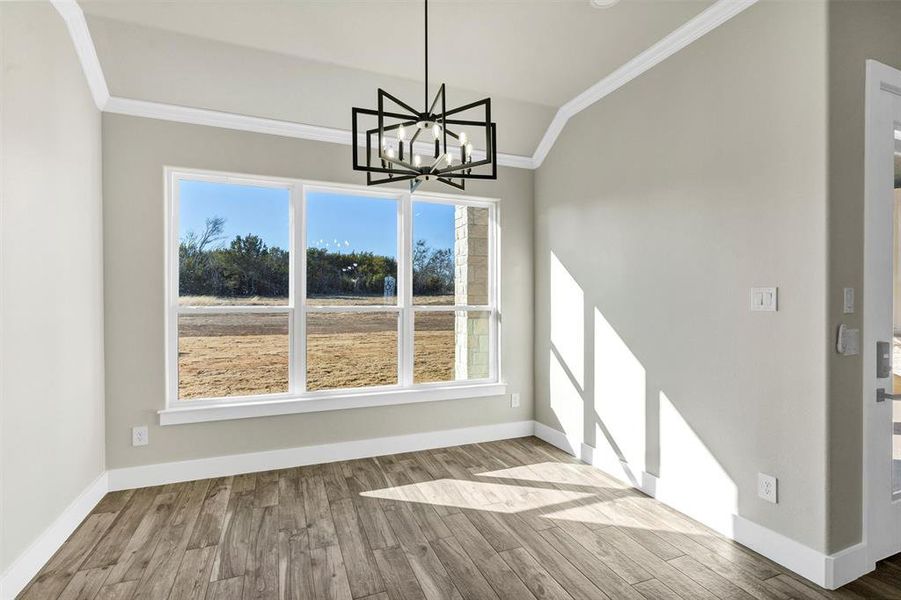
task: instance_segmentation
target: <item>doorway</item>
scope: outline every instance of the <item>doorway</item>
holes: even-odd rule
[[[864,530],[868,562],[872,565],[887,557],[901,552],[901,162],[897,158],[901,149],[901,72],[875,61],[867,61],[866,124],[863,343],[861,347],[863,370],[863,414],[864,466],[863,470]]]
[[[892,259],[893,263],[893,328],[892,351],[892,393],[894,397],[891,401],[892,427],[892,494],[895,501],[901,497],[901,129],[895,129],[894,134],[895,141],[894,168],[893,237]]]

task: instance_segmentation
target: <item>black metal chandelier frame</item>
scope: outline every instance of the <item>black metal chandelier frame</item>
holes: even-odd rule
[[[352,107],[352,149],[354,170],[366,171],[368,186],[405,181],[409,181],[411,191],[415,191],[423,182],[433,179],[464,191],[466,179],[497,179],[496,124],[491,121],[491,99],[487,98],[448,110],[446,106],[445,85],[441,85],[430,105],[428,99],[428,0],[425,0],[425,77],[424,110],[418,111],[382,89],[378,89],[378,110]],[[473,147],[462,127],[484,131],[485,157],[478,160],[473,159]],[[421,135],[429,131],[433,132],[434,142],[418,142],[422,146],[428,144],[429,164],[423,164],[422,155],[415,152],[414,148]],[[377,127],[366,129],[361,127],[359,121],[361,116],[377,118]],[[359,133],[365,130],[365,163],[360,162],[360,144]],[[406,142],[406,128],[414,128],[413,136]],[[393,133],[397,136],[397,151],[388,135]],[[468,119],[464,113],[476,113]],[[459,150],[459,159],[454,152],[455,148]],[[389,102],[396,106],[386,108]],[[452,145],[448,151],[448,139]]]

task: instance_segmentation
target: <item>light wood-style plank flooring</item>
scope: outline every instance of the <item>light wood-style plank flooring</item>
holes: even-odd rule
[[[901,598],[901,561],[887,561],[877,572],[835,593],[822,590],[771,562],[535,438],[510,440],[115,492],[106,496],[20,596],[24,600],[357,600],[451,600],[744,599]]]

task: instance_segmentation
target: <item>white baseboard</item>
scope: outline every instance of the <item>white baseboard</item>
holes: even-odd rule
[[[609,459],[603,459],[597,449],[546,425],[535,422],[535,436],[569,453],[617,478],[627,485],[634,487],[747,547],[824,588],[836,589],[875,569],[875,565],[868,561],[866,544],[861,543],[830,555],[823,553],[727,510],[717,512],[708,506],[700,506],[693,500],[697,495],[674,482],[664,480],[646,472],[634,473],[625,464],[612,464]]]
[[[866,543],[859,543],[826,557],[825,587],[829,589],[836,589],[874,570],[877,566],[869,560]]]
[[[535,424],[532,420],[386,437],[260,452],[116,469],[105,471],[77,498],[72,502],[54,522],[0,577],[0,600],[13,600],[47,562],[107,492],[191,480],[337,461],[529,436],[533,435]]]
[[[536,421],[534,424],[534,435],[539,438],[563,450],[568,453],[581,459],[586,460],[581,455],[582,440],[575,438],[548,426]]]
[[[82,492],[42,534],[19,556],[0,577],[0,600],[13,600],[31,580],[75,530],[108,491],[108,481],[107,472],[103,472]]]
[[[734,534],[733,539],[820,586],[832,590],[848,583],[873,570],[876,565],[868,564],[866,544],[860,543],[836,553],[828,555],[813,549],[781,534],[735,514],[734,519]]]
[[[534,435],[590,464],[600,455],[596,450],[577,439],[538,422],[516,422],[336,443],[116,469],[102,473],[9,568],[0,578],[0,600],[12,600],[50,558],[106,493],[110,491],[297,466],[376,456]],[[728,515],[732,526],[724,526],[724,515],[696,514],[686,503],[689,496],[680,493],[677,487],[645,472],[631,476],[627,465],[614,466],[610,472],[616,477],[707,525],[819,585],[829,589],[835,589],[872,570],[875,565],[868,563],[865,544],[859,544],[828,556],[738,515]]]
[[[534,432],[534,421],[515,422],[369,439],[251,453],[206,458],[115,469],[109,470],[109,483],[111,491],[276,469],[346,460],[474,443],[529,436]]]

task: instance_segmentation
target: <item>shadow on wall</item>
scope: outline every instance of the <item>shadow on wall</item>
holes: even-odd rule
[[[668,487],[661,495],[678,509],[704,520],[724,533],[732,534],[732,514],[738,514],[738,497],[735,483],[683,416],[665,390],[649,385],[646,368],[597,306],[586,306],[584,290],[556,255],[550,252],[550,287],[549,404],[556,422],[549,425],[565,433],[582,457],[601,469],[640,488],[677,483],[678,487]]]

